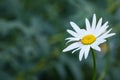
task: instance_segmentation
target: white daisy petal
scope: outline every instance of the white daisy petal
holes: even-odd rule
[[[66,44],[70,42],[77,41],[81,40],[79,38],[71,37],[69,37],[64,40],[68,40],[66,43]]]
[[[88,19],[86,17],[86,22],[85,20],[86,24],[86,27],[87,31],[91,29],[90,27],[90,23]]]
[[[80,45],[80,43],[78,42],[74,42],[76,43],[73,43],[63,50],[63,52],[66,52],[74,49],[79,47]]]
[[[90,46],[88,46],[84,49],[86,49],[85,52],[84,57],[85,55],[85,59],[87,59],[90,49]]]
[[[75,24],[75,23],[71,21],[70,23],[73,29],[78,33],[80,32],[80,30],[79,26]]]
[[[83,57],[85,50],[85,49],[86,48],[82,47],[79,54],[79,60],[81,61]]]
[[[111,33],[109,32],[113,29],[112,28],[110,29],[102,35],[99,37],[98,38],[98,39],[102,39],[107,38],[108,33]],[[114,34],[113,33],[113,35],[114,35]]]
[[[67,30],[68,33],[75,37],[78,37],[78,34],[71,30]]]
[[[77,40],[69,40],[65,43],[67,44],[71,42],[72,42]]]
[[[92,48],[98,51],[101,51],[101,48],[97,45],[91,45]]]
[[[112,28],[110,29],[106,32],[103,34],[109,34],[107,33],[111,32]]]
[[[98,32],[96,32],[97,36],[98,36],[104,33],[109,26],[108,25],[106,26],[101,27],[101,29],[97,29],[96,31]]]
[[[107,21],[106,23],[102,25],[102,28],[101,26],[96,28],[95,33],[96,37],[97,37],[104,33],[109,26],[107,25],[108,23]]]
[[[69,37],[64,40],[69,40],[78,41],[80,39],[73,37]]]
[[[101,28],[105,28],[108,24],[108,21],[104,23]],[[106,29],[107,29],[107,28],[106,27]]]
[[[73,41],[70,40],[65,43],[67,44],[71,42]]]
[[[116,34],[114,33],[110,33],[112,34],[109,34],[103,37],[106,38],[110,37]]]
[[[94,30],[96,25],[96,14],[94,14],[93,17],[92,26],[93,31]]]
[[[100,31],[105,32],[106,30],[109,26],[106,26],[100,29],[102,30]]]
[[[92,44],[94,45],[98,45],[105,42],[107,41],[103,39],[98,40],[98,39]]]
[[[108,26],[101,27],[101,30],[100,28],[99,33],[102,33],[106,31],[106,29],[110,26],[106,25]]]
[[[99,30],[101,28],[102,22],[102,18],[100,18],[96,27],[96,30]]]
[[[72,51],[72,53],[76,52],[76,51],[80,50],[80,47]]]
[[[73,53],[77,51],[80,50],[83,45],[80,43],[79,42],[79,47],[76,49],[71,52]]]
[[[81,40],[80,39],[72,37],[67,38],[64,40],[68,40],[66,43],[66,44],[70,42],[77,41]]]
[[[101,40],[100,42],[99,40],[99,44],[106,42],[108,40]]]

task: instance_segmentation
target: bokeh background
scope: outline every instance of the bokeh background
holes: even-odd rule
[[[113,37],[109,38],[107,43],[100,45],[102,49],[102,52],[96,52],[97,64],[97,80],[120,80],[120,24],[120,0],[0,0],[0,80],[91,80],[93,71],[93,67],[92,58],[91,53],[86,60],[84,58],[80,63],[78,56],[79,51],[74,54],[70,52],[63,53],[62,50],[67,46],[65,39],[64,41],[65,38],[70,36],[66,31],[66,29],[72,29],[69,23],[71,21],[73,21],[82,28],[85,28],[85,19],[86,17],[90,19],[91,20],[94,12],[95,13],[96,13],[98,19],[103,16],[103,22],[109,21],[109,25],[113,28],[113,32],[118,33]]]

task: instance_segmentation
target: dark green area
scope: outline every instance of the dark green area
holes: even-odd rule
[[[108,21],[109,21],[109,26],[113,28],[113,32],[118,33],[113,37],[109,39],[109,44],[103,44],[102,49],[103,47],[103,52],[96,52],[97,64],[97,78],[100,80],[120,80],[120,34],[120,0],[0,0],[0,80],[91,80],[92,78],[93,68],[92,57],[90,53],[88,57],[85,61],[84,59],[80,62],[78,58],[78,54],[79,52],[74,53],[76,54],[71,54],[71,52],[63,53],[62,54],[62,50],[68,45],[65,45],[65,41],[64,39],[69,36],[70,36],[66,31],[66,29],[72,29],[69,23],[70,21],[74,21],[77,24],[82,28],[85,28],[85,18],[87,17],[91,20],[93,13],[96,13],[98,19],[103,16],[103,22]],[[107,67],[107,73],[103,71],[105,67],[105,71],[106,71],[106,62],[110,64]],[[109,53],[109,57],[107,57],[108,55],[107,54]]]

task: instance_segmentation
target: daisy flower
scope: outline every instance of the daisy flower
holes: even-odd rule
[[[92,24],[90,24],[90,21],[86,18],[85,22],[86,26],[86,29],[80,29],[80,27],[73,22],[70,22],[71,25],[74,30],[74,31],[68,29],[67,32],[71,35],[73,36],[71,37],[69,37],[65,39],[69,41],[66,43],[73,42],[72,44],[71,44],[62,51],[65,52],[73,50],[72,53],[73,53],[79,50],[79,60],[81,61],[84,55],[85,60],[87,58],[89,53],[90,49],[91,48],[97,51],[101,51],[101,48],[98,46],[101,44],[105,42],[106,42],[106,38],[110,37],[116,34],[114,33],[110,33],[112,29],[113,28],[108,29],[109,25],[108,26],[108,22],[104,22],[106,23],[102,24],[102,18],[99,19],[97,23],[96,19],[96,15],[94,13],[93,15]]]

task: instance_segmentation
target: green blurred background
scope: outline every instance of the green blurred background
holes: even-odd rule
[[[95,13],[96,13],[98,19],[103,16],[103,22],[108,21],[109,21],[109,26],[113,28],[113,32],[117,33],[115,37],[110,38],[108,43],[106,44],[101,44],[102,52],[96,52],[97,54],[97,80],[120,80],[120,34],[120,0],[0,0],[0,80],[91,80],[93,71],[93,68],[92,57],[90,53],[88,57],[85,61],[84,59],[80,62],[78,58],[78,54],[79,52],[74,53],[76,54],[71,54],[71,52],[63,53],[62,52],[63,49],[67,46],[65,43],[65,38],[70,36],[66,31],[66,29],[72,29],[69,23],[70,21],[74,21],[77,24],[82,28],[85,28],[85,18],[87,17],[91,20],[94,12]]]

